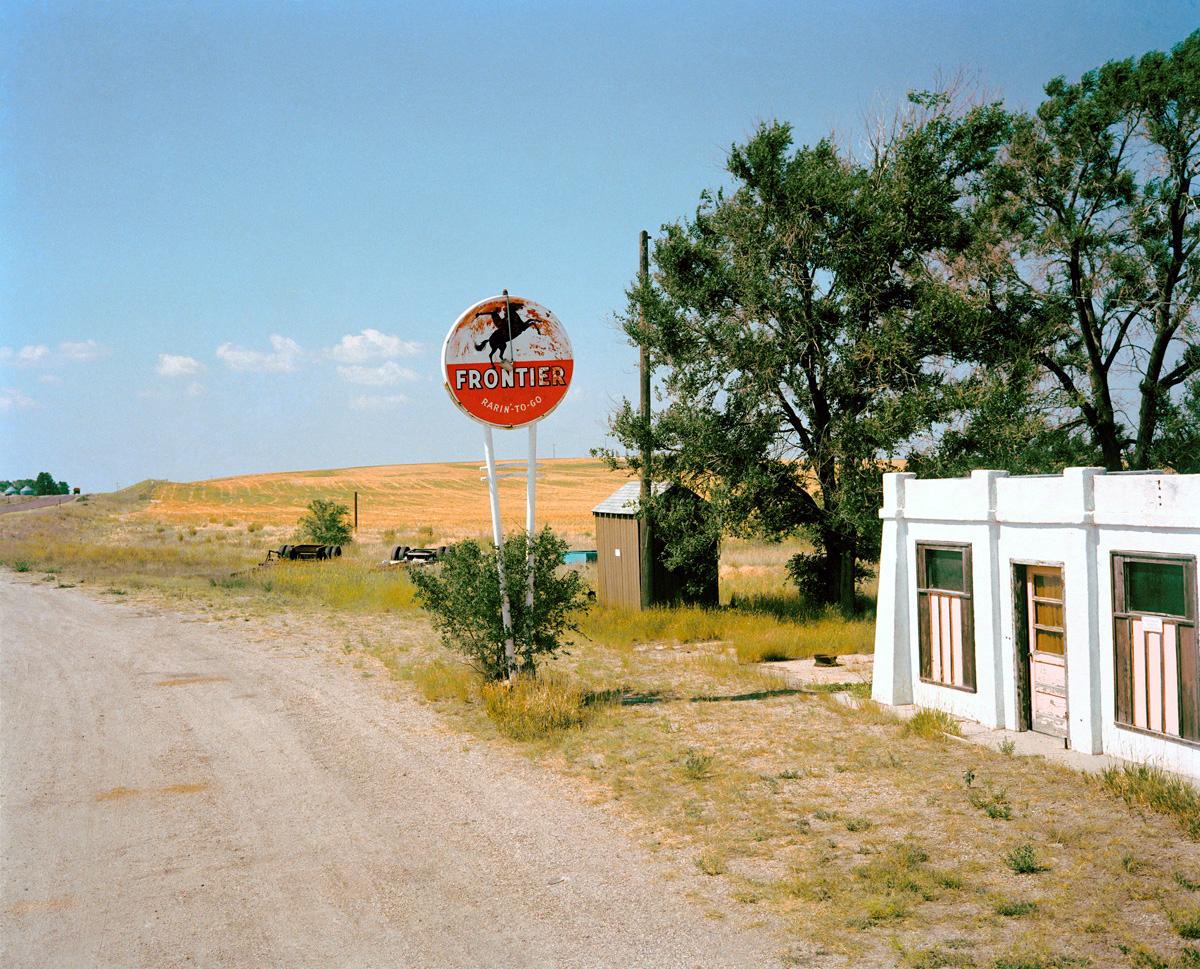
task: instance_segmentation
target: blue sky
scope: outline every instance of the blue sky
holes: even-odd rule
[[[725,152],[763,120],[786,119],[805,143],[833,131],[851,148],[860,142],[866,119],[960,68],[1012,106],[1033,107],[1050,76],[1075,76],[1110,59],[1170,47],[1200,24],[1197,2],[1113,2],[574,3],[6,2],[0,13],[0,478],[46,471],[100,491],[148,477],[188,480],[242,472],[480,458],[482,434],[450,404],[440,383],[438,354],[445,331],[465,307],[504,288],[550,307],[570,331],[578,362],[571,394],[539,430],[546,454],[580,455],[605,440],[605,416],[619,396],[636,392],[636,357],[612,323],[636,266],[636,234],[693,212],[701,189],[722,183]],[[524,436],[501,433],[502,455],[521,454]]]

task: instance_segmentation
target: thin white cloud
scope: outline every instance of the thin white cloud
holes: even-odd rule
[[[384,333],[374,328],[366,328],[356,335],[347,334],[342,337],[340,342],[326,352],[335,359],[344,364],[361,364],[376,360],[389,360],[397,358],[417,356],[421,351],[421,346],[418,342],[404,340],[397,336]]]
[[[272,352],[264,352],[240,347],[230,343],[221,344],[216,351],[216,355],[231,369],[241,371],[272,372],[290,372],[295,370],[303,354],[299,345],[293,339],[276,334],[272,334],[269,339],[272,347]]]
[[[419,374],[409,368],[403,367],[393,361],[388,361],[376,367],[356,366],[341,366],[337,368],[338,375],[348,382],[368,386],[389,386],[405,381],[414,381],[420,379]]]
[[[202,395],[205,389],[203,385],[194,381],[188,385],[186,392],[189,397],[197,397]]]
[[[160,353],[154,370],[158,375],[166,377],[180,377],[194,375],[202,369],[201,363],[191,356]]]
[[[35,406],[36,402],[16,388],[1,388],[0,393],[0,411],[5,412],[21,409],[27,409]]]
[[[9,364],[19,366],[28,366],[46,362],[50,354],[48,346],[40,345],[27,345],[17,349],[10,347],[0,347],[0,364]]]
[[[409,403],[409,398],[401,393],[395,395],[361,395],[351,399],[350,407],[355,410],[368,411],[389,409]]]
[[[62,378],[56,374],[50,373],[46,373],[38,376],[38,381],[43,384],[52,385],[62,384]]]
[[[110,348],[94,339],[89,339],[84,341],[75,342],[67,341],[61,342],[58,349],[62,356],[69,360],[77,362],[91,362],[105,358],[111,354]]]

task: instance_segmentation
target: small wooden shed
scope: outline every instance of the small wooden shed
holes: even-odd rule
[[[640,484],[635,481],[624,485],[593,509],[597,549],[597,598],[600,603],[640,608],[641,555]],[[718,584],[719,550],[716,542],[693,562],[675,569],[669,569],[664,562],[667,546],[660,533],[652,532],[653,605],[681,603],[717,606],[719,599]],[[706,504],[702,498],[686,488],[655,482],[654,493],[668,501]]]

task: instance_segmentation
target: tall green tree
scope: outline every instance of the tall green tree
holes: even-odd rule
[[[614,434],[631,453],[651,435],[655,477],[683,481],[711,499],[714,527],[735,534],[777,538],[802,531],[817,549],[794,570],[808,593],[852,608],[861,563],[876,557],[880,476],[898,447],[938,419],[949,373],[930,365],[945,349],[933,312],[941,300],[940,283],[925,270],[928,259],[950,260],[971,246],[973,229],[965,205],[1007,131],[1007,115],[994,104],[956,113],[944,95],[913,95],[911,109],[862,161],[826,140],[796,150],[787,124],[766,124],[728,156],[732,190],[703,194],[694,217],[668,225],[655,244],[653,278],[632,288],[624,327],[634,343],[646,342],[660,374],[666,407],[647,428],[627,400],[613,418]]]
[[[57,484],[49,472],[42,471],[38,474],[34,483],[34,489],[36,494],[40,496],[59,494]]]
[[[1046,85],[1046,99],[1032,116],[1015,116],[1011,142],[989,180],[986,205],[980,208],[981,243],[959,269],[960,292],[978,313],[973,358],[994,367],[1025,359],[1041,369],[1047,410],[1061,412],[1060,430],[1082,432],[1096,459],[1110,470],[1187,462],[1179,431],[1183,388],[1200,373],[1197,302],[1200,291],[1200,195],[1200,35],[1197,31],[1170,52],[1111,62],[1070,84],[1059,76]]]

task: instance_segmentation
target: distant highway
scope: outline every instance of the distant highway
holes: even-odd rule
[[[0,504],[0,514],[12,512],[32,510],[39,508],[58,505],[72,501],[79,496],[71,495],[53,495],[49,496],[26,497],[22,499],[15,499],[11,497],[7,500]]]

